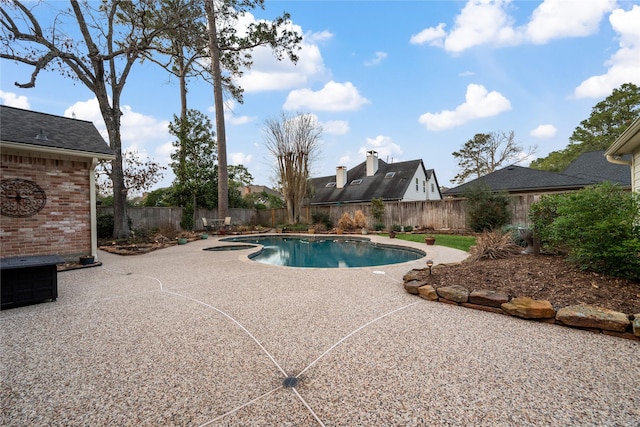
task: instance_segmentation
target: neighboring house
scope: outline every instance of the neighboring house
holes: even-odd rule
[[[370,202],[375,198],[381,198],[385,201],[411,201],[440,200],[442,197],[434,170],[425,168],[422,160],[415,160],[393,163],[387,163],[379,159],[376,151],[367,151],[366,161],[349,170],[343,166],[337,166],[335,175],[309,179],[314,192],[308,205],[323,205]]]
[[[115,156],[91,121],[84,121],[4,106],[0,106],[0,163],[1,193],[0,242],[1,257],[56,254],[67,260],[76,260],[79,255],[97,255],[95,172],[95,168],[99,160],[113,160]]]
[[[632,191],[640,192],[640,116],[617,138],[605,153],[607,161],[617,165],[622,165],[628,169],[630,168],[631,178],[631,185]]]
[[[513,195],[528,194],[541,194],[562,192],[578,190],[587,186],[607,181],[613,182],[626,187],[630,187],[630,177],[628,167],[608,163],[604,155],[604,150],[584,153],[570,164],[562,173],[543,171],[526,167],[513,165],[493,172],[449,190],[443,196],[448,197],[463,197],[465,192],[477,185],[487,186],[493,191],[503,191]]]
[[[254,194],[262,195],[262,193],[266,193],[268,195],[276,197],[282,200],[284,199],[282,195],[278,192],[266,186],[258,185],[249,185],[243,187],[242,192],[242,197]],[[268,205],[268,199],[259,198],[256,202]]]

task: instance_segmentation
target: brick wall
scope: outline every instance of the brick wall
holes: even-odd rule
[[[75,260],[79,254],[91,254],[90,202],[89,176],[90,164],[88,160],[68,158],[67,159],[25,154],[15,154],[1,153],[1,179],[19,178],[33,181],[45,191],[47,200],[43,209],[35,215],[24,218],[14,218],[0,215],[0,256],[5,257],[25,255],[57,254],[68,260]]]

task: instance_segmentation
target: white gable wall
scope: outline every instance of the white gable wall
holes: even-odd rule
[[[428,187],[427,185],[426,176],[423,168],[419,167],[412,178],[410,184],[405,193],[401,201],[420,201],[428,199],[427,194]]]

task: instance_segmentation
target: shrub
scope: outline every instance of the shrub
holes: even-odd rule
[[[373,200],[372,198],[371,214],[374,219],[377,223],[382,223],[384,219],[384,203],[382,198],[374,198]]]
[[[349,213],[345,212],[342,216],[338,222],[338,227],[346,231],[352,230],[355,228],[355,224],[354,220],[350,217]]]
[[[495,193],[485,186],[476,185],[464,194],[467,199],[467,219],[470,227],[473,231],[480,232],[497,229],[509,223],[511,216],[511,212],[509,209],[510,200],[508,194],[501,192]]]
[[[577,192],[564,195],[558,199],[556,217],[548,228],[552,242],[563,242],[568,248],[568,260],[583,269],[610,275],[640,279],[640,198],[638,194],[625,191],[619,186],[611,183],[605,183],[585,188]]]
[[[402,226],[399,224],[392,224],[391,229],[391,231],[397,232],[401,232],[402,230]]]
[[[471,248],[470,252],[472,259],[498,259],[507,258],[521,252],[522,248],[513,242],[510,232],[506,232],[495,230],[483,232],[476,240],[476,245]]]
[[[551,226],[558,215],[557,212],[559,202],[562,195],[544,195],[539,201],[531,205],[528,216],[533,225],[533,229],[534,237],[539,239],[541,246],[545,248],[548,251],[556,251],[560,249],[552,240],[551,230]]]
[[[114,222],[114,218],[113,214],[103,214],[97,216],[96,220],[97,226],[97,238],[110,238],[113,236]]]
[[[329,229],[333,228],[333,224],[330,216],[328,212],[325,212],[320,211],[312,213],[311,217],[314,224],[322,224],[327,229]]]
[[[385,228],[385,224],[381,222],[378,222],[374,224],[374,230],[377,231],[383,231]]]
[[[194,205],[190,204],[183,207],[180,225],[183,230],[193,230],[194,226],[193,218],[194,210]]]
[[[405,226],[404,225],[404,230],[405,232],[409,232],[413,231],[413,226],[409,225]]]
[[[367,226],[367,219],[366,217],[361,210],[357,210],[359,211],[356,211],[354,217],[354,221],[356,228],[366,228]]]

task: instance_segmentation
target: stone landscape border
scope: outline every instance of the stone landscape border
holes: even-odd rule
[[[525,296],[513,297],[504,293],[491,290],[480,290],[470,291],[465,287],[458,285],[440,287],[436,288],[419,278],[420,273],[425,269],[413,269],[404,275],[403,279],[405,291],[430,301],[436,301],[499,314],[515,316],[520,318],[567,326],[632,340],[640,341],[640,313],[628,315],[624,313],[584,304],[565,307],[556,311],[548,300],[536,300]]]

